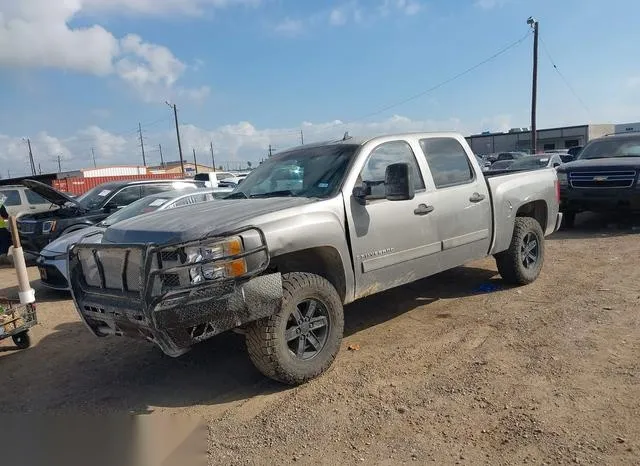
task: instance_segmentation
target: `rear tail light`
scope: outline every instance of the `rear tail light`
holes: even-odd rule
[[[555,182],[555,186],[556,196],[557,201],[560,202],[560,185],[558,180],[556,178]]]

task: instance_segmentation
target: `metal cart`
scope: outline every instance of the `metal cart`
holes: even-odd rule
[[[36,306],[35,303],[23,305],[19,301],[6,298],[0,296],[0,341],[11,337],[15,345],[20,349],[25,349],[29,347],[31,343],[29,334],[28,333],[30,328],[37,324]]]

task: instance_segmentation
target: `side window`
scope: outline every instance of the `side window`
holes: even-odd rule
[[[142,186],[142,198],[150,195],[157,194],[173,190],[173,186],[170,184],[147,184]]]
[[[382,144],[374,149],[370,155],[359,177],[358,182],[371,188],[371,197],[385,197],[385,185],[384,187],[385,175],[387,166],[396,163],[408,163],[412,170],[412,177],[415,190],[423,190],[425,186],[416,158],[409,144],[404,141],[393,141]]]
[[[474,172],[467,155],[461,144],[456,140],[452,138],[431,138],[429,139],[422,139],[420,143],[433,177],[436,188],[441,188],[469,183],[474,179]]]
[[[8,190],[4,191],[0,191],[0,194],[5,195],[6,199],[4,203],[5,206],[18,206],[22,204],[21,200],[20,195],[18,190]]]
[[[25,192],[27,200],[29,204],[36,205],[45,204],[49,204],[49,202],[38,194],[30,190],[26,190]]]
[[[193,196],[188,196],[178,200],[174,203],[175,208],[176,207],[180,207],[193,204],[197,202],[196,201]]]
[[[142,197],[142,191],[140,186],[132,186],[121,189],[118,193],[107,203],[112,206],[123,207],[128,205]]]

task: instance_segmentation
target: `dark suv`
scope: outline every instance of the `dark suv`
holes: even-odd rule
[[[47,244],[63,235],[95,224],[103,220],[113,212],[143,197],[154,194],[179,189],[195,189],[204,185],[200,182],[189,180],[116,181],[102,184],[90,190],[77,198],[72,198],[45,184],[32,180],[24,180],[23,184],[50,202],[61,208],[55,210],[22,216],[18,219],[18,230],[22,245],[25,251],[32,254],[38,254]]]
[[[561,210],[564,215],[564,224],[568,227],[573,226],[576,214],[584,211],[601,212],[621,211],[626,212],[640,211],[640,133],[631,134],[626,133],[607,136],[589,141],[579,153],[575,161],[567,163],[558,168],[558,176],[561,192]]]

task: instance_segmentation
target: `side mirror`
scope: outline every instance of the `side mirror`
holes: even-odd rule
[[[355,186],[353,189],[352,194],[354,198],[359,204],[364,205],[366,204],[367,197],[371,195],[371,187],[367,185],[363,185],[359,186]]]
[[[396,163],[387,166],[385,174],[385,196],[387,200],[394,201],[410,200],[414,198],[414,193],[412,176],[410,166],[406,163]]]

